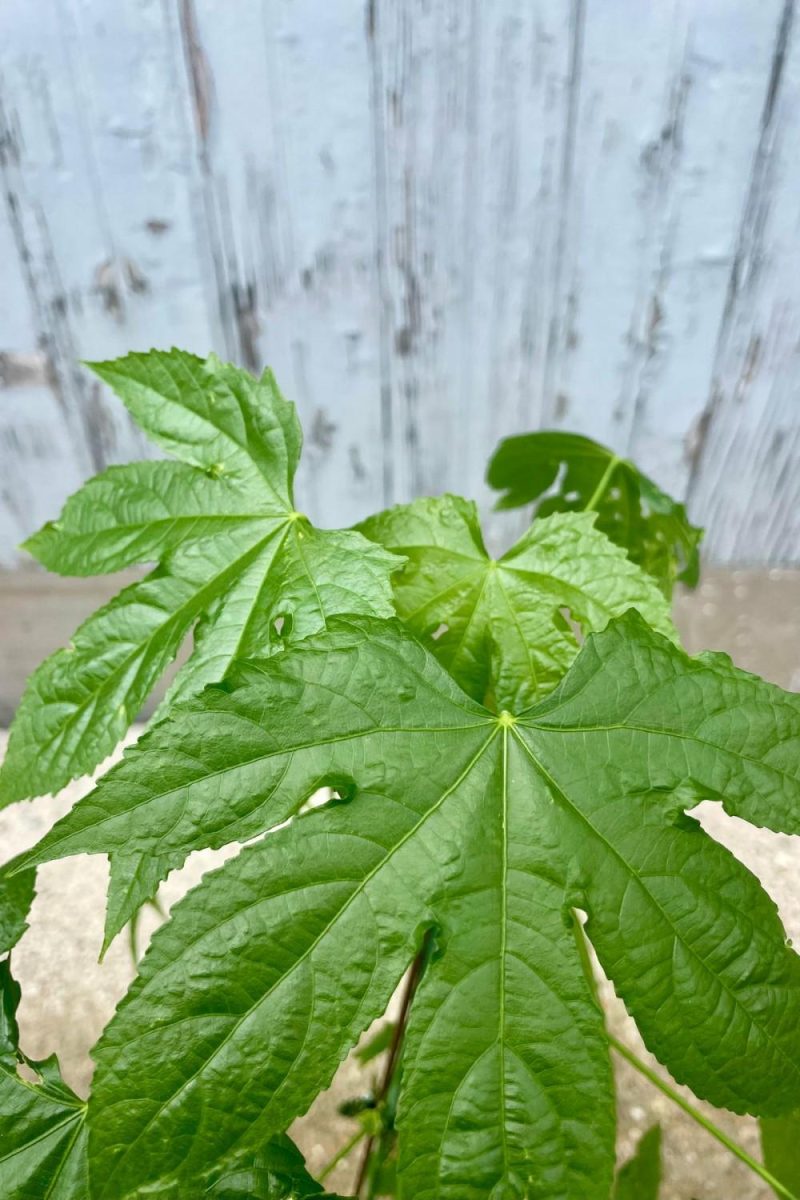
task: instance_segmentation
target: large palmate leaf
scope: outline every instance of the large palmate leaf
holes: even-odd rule
[[[694,587],[699,573],[698,549],[703,531],[689,523],[685,508],[662,491],[629,460],[615,455],[612,451],[587,437],[556,431],[544,431],[503,439],[490,461],[486,478],[491,487],[503,493],[496,507],[506,509],[536,503],[536,516],[545,516],[556,511],[581,511],[588,508],[598,512],[597,528],[626,550],[632,560],[657,579],[668,597],[676,578]]]
[[[16,1011],[19,1000],[19,988],[11,975],[8,960],[0,963],[0,1195],[6,1200],[85,1200],[89,1193],[87,1154],[86,1105],[63,1083],[55,1057],[40,1063],[31,1063],[19,1050]],[[37,1073],[35,1081],[24,1079],[17,1073],[20,1064]]]
[[[776,1115],[792,1106],[800,1085],[800,960],[788,946],[775,907],[749,872],[685,813],[702,797],[720,798],[729,812],[775,829],[800,831],[800,699],[733,668],[725,656],[688,657],[630,613],[589,639],[559,688],[536,706],[513,715],[492,713],[466,696],[430,654],[397,624],[366,619],[332,622],[329,631],[236,673],[226,688],[213,688],[159,727],[20,864],[27,867],[65,853],[154,849],[215,840],[221,820],[267,828],[325,783],[343,798],[303,815],[242,850],[183,900],[154,939],[136,980],[95,1050],[97,1070],[89,1112],[93,1196],[190,1196],[229,1150],[257,1147],[306,1109],[365,1026],[383,1010],[427,927],[435,928],[437,949],[412,1003],[398,1115],[400,1194],[419,1200],[606,1200],[614,1158],[614,1100],[603,1020],[583,972],[569,911],[585,910],[587,935],[650,1047],[677,1079],[718,1105]]]
[[[89,772],[113,749],[190,630],[195,626],[195,649],[171,689],[173,700],[191,694],[224,674],[233,656],[263,655],[288,635],[301,637],[324,627],[329,614],[347,612],[392,615],[389,574],[398,562],[352,531],[318,531],[293,507],[292,482],[300,453],[301,435],[293,405],[283,399],[269,371],[258,382],[239,368],[175,351],[133,355],[92,368],[115,390],[137,422],[153,441],[182,462],[149,461],[111,469],[91,481],[68,501],[60,518],[29,539],[26,547],[48,568],[76,576],[115,571],[129,564],[159,560],[159,566],[143,581],[126,588],[80,627],[69,646],[49,658],[32,676],[15,721],[0,778],[0,797],[3,803],[58,789],[76,776]]]
[[[532,525],[518,543],[498,560],[491,559],[484,547],[476,505],[452,494],[399,506],[372,517],[358,528],[369,538],[406,557],[406,565],[393,577],[398,614],[437,656],[468,694],[494,708],[522,707],[554,688],[578,651],[578,640],[565,612],[586,633],[603,629],[610,619],[635,606],[654,628],[674,637],[668,603],[652,579],[626,557],[625,553],[594,528],[597,513],[558,514]]]

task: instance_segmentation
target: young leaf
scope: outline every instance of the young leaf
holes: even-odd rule
[[[203,711],[226,733],[228,753],[196,742],[182,764],[185,787],[172,812],[215,824],[220,797],[235,796],[254,813],[280,787],[299,801],[326,782],[348,799],[312,811],[243,850],[186,897],[155,937],[136,981],[95,1049],[97,1071],[90,1107],[90,1150],[97,1197],[116,1200],[175,1187],[185,1192],[232,1148],[257,1148],[307,1108],[366,1025],[384,1010],[426,927],[436,927],[439,952],[425,973],[411,1009],[398,1114],[400,1187],[417,1200],[474,1200],[518,1194],[604,1200],[611,1186],[614,1154],[614,1099],[603,1020],[582,970],[569,913],[576,906],[589,913],[585,931],[647,1042],[676,1078],[717,1105],[775,1115],[791,1107],[800,1087],[800,960],[789,948],[774,905],[751,874],[683,812],[703,797],[718,797],[732,813],[778,830],[800,831],[800,699],[735,669],[723,655],[690,659],[631,613],[590,638],[557,691],[518,715],[493,714],[464,695],[432,657],[397,624],[364,619],[333,622],[329,631],[236,674],[228,690],[213,689],[151,733],[133,772],[129,759],[114,774],[143,777],[147,755],[158,761],[162,739],[190,736]],[[83,800],[56,835],[26,865],[69,852],[119,850],[136,823],[135,801],[121,787]],[[140,792],[139,827],[148,828],[159,809]]]
[[[35,893],[35,871],[31,870],[16,874],[11,874],[6,870],[0,870],[0,955],[10,951],[18,942],[27,928],[27,918]]]
[[[619,1170],[614,1187],[613,1200],[658,1200],[661,1180],[661,1127],[656,1123],[641,1138],[634,1154]]]
[[[626,550],[631,559],[658,580],[666,595],[670,595],[676,578],[694,587],[699,575],[699,546],[703,531],[689,522],[684,506],[670,498],[629,460],[615,456],[610,450],[586,437],[553,430],[511,437],[501,442],[489,463],[487,481],[491,487],[503,493],[496,506],[504,510],[537,502],[536,516],[543,516],[559,511],[595,510],[598,514],[597,529]]]
[[[384,1021],[373,1036],[361,1047],[356,1052],[356,1057],[361,1065],[365,1066],[389,1048],[396,1033],[396,1023],[389,1021]]]
[[[795,1112],[783,1117],[762,1118],[759,1123],[764,1164],[771,1174],[792,1193],[800,1195],[800,1112]]]
[[[264,655],[288,636],[301,637],[324,627],[330,614],[345,612],[392,615],[389,574],[399,563],[353,531],[318,531],[293,508],[292,483],[302,443],[294,407],[282,397],[269,371],[257,381],[237,367],[175,351],[133,355],[92,368],[115,390],[147,436],[182,462],[146,462],[112,468],[88,483],[68,501],[60,518],[33,536],[26,546],[49,569],[80,575],[114,571],[131,564],[159,560],[159,565],[144,581],[128,587],[80,626],[69,646],[47,659],[32,676],[13,725],[6,760],[0,773],[0,804],[55,790],[94,767],[114,748],[190,630],[195,625],[195,649],[171,689],[171,699],[185,698],[223,675],[234,656]]]
[[[497,709],[523,707],[555,687],[578,651],[578,641],[562,609],[586,632],[602,630],[611,618],[635,606],[654,628],[675,638],[668,604],[654,582],[594,527],[596,513],[557,514],[533,525],[514,547],[496,561],[485,550],[475,504],[450,494],[434,499],[424,498],[368,518],[359,528],[368,538],[407,558],[406,566],[393,578],[398,614],[437,656],[470,696]]]
[[[85,1116],[85,1104],[62,1082],[55,1059],[42,1063],[30,1063],[19,1051],[16,1018],[19,991],[7,961],[0,962],[0,1194],[7,1200],[82,1200],[89,1195]],[[22,1079],[16,1068],[23,1063],[39,1072],[38,1082],[34,1083]]]

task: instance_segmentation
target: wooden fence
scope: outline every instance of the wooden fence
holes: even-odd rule
[[[326,525],[346,524],[387,503],[450,487],[489,500],[482,481],[485,460],[500,435],[541,426],[579,429],[635,456],[665,488],[687,497],[693,517],[709,526],[708,551],[719,562],[798,562],[800,549],[800,22],[791,0],[98,0],[3,0],[0,17],[0,562],[16,562],[15,546],[89,473],[148,451],[119,408],[77,362],[171,342],[202,352],[212,348],[255,369],[268,361],[301,411],[308,442],[299,503]]]

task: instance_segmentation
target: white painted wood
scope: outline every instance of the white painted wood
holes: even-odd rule
[[[0,545],[5,556],[11,559],[19,542],[34,528],[48,519],[62,501],[65,490],[79,486],[86,469],[79,447],[72,440],[70,425],[50,383],[47,358],[39,348],[39,336],[27,292],[22,265],[16,253],[13,230],[4,210],[0,210],[0,263],[3,269],[0,290],[0,327],[3,347],[0,357]]]
[[[560,233],[565,212],[563,164],[570,135],[571,61],[580,33],[580,19],[560,0],[531,5],[512,0],[428,3],[377,0],[371,9],[371,58],[378,99],[374,112],[384,212],[382,234],[386,302],[382,311],[391,399],[391,440],[398,498],[447,488],[480,492],[487,456],[499,436],[528,427],[538,416],[559,284]]]
[[[727,6],[694,6],[686,40],[689,82],[673,191],[673,224],[663,257],[669,268],[656,280],[645,309],[657,322],[635,412],[630,448],[648,470],[659,475],[665,486],[682,496],[703,443],[703,416],[710,397],[712,372],[754,159],[758,151],[762,116],[782,16],[783,0],[757,5],[739,0]],[[713,548],[717,531],[709,530],[709,547]],[[710,514],[704,509],[703,518],[708,524]]]
[[[32,310],[35,331],[26,350],[43,350],[56,397],[66,416],[70,439],[82,475],[114,462],[149,452],[121,409],[79,365],[78,359],[114,357],[128,349],[176,342],[204,350],[212,339],[192,217],[188,111],[182,85],[171,71],[169,29],[159,4],[125,0],[112,9],[94,0],[42,0],[41,4],[0,7],[0,131],[5,217],[25,287],[18,289],[15,302]],[[53,473],[52,454],[29,465],[34,476]],[[60,440],[55,429],[50,433],[54,453]],[[61,499],[74,481],[64,479]],[[5,347],[4,328],[0,333],[0,350]]]
[[[313,517],[328,523],[352,523],[390,498],[382,433],[373,150],[367,46],[362,0],[344,0],[322,5],[312,0],[262,0],[253,4],[221,5],[210,0],[181,0],[182,35],[195,114],[196,154],[202,174],[213,268],[209,284],[220,310],[225,351],[254,369],[269,361],[286,393],[298,403],[306,434],[306,456],[298,483],[298,503]]]
[[[347,524],[385,503],[452,487],[490,501],[481,476],[497,437],[541,425],[578,429],[629,452],[709,526],[709,554],[724,562],[800,562],[800,185],[800,18],[793,0],[331,0],[6,0],[0,12],[0,562],[15,562],[17,541],[56,509],[79,479],[106,464],[150,452],[114,402],[76,365],[78,360],[174,342],[202,352],[212,348],[257,370],[268,361],[301,411],[308,441],[297,502],[325,525]]]
[[[782,34],[761,113],[759,146],[753,160],[713,362],[708,400],[704,415],[706,434],[688,489],[692,506],[706,514],[711,531],[711,548],[717,557],[735,560],[765,550],[777,559],[790,559],[800,548],[800,215],[800,195],[794,175],[797,168],[800,133],[800,30],[792,29],[793,6],[785,4]]]

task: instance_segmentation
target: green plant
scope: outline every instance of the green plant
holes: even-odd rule
[[[612,1200],[658,1200],[658,1196],[661,1179],[661,1127],[655,1124],[641,1137],[634,1154],[622,1167],[617,1175]]]
[[[138,355],[96,368],[158,445],[183,459],[115,468],[87,484],[28,546],[47,566],[83,574],[158,559],[158,568],[95,615],[32,678],[13,730],[0,782],[6,804],[94,768],[119,737],[192,627],[195,647],[148,731],[44,839],[0,874],[0,949],[9,950],[23,930],[37,866],[68,854],[101,853],[111,856],[106,946],[193,850],[251,841],[175,907],[142,961],[138,976],[95,1049],[96,1076],[85,1108],[42,1064],[38,1082],[22,1081],[14,1018],[17,988],[4,964],[4,1089],[27,1091],[0,1174],[2,1195],[94,1198],[322,1195],[285,1135],[409,971],[398,1018],[365,1053],[385,1054],[375,1094],[349,1106],[366,1147],[357,1188],[365,1196],[393,1189],[415,1200],[606,1199],[615,1185],[612,1045],[787,1197],[790,1192],[607,1033],[589,965],[587,938],[656,1057],[699,1096],[736,1111],[778,1117],[796,1107],[800,1086],[800,960],[788,946],[774,906],[753,876],[704,832],[690,810],[705,797],[760,826],[800,833],[800,701],[713,654],[686,657],[668,616],[672,581],[695,576],[699,533],[651,481],[588,440],[544,433],[504,442],[488,471],[509,506],[548,494],[520,542],[496,562],[485,551],[475,507],[456,497],[419,500],[368,519],[357,531],[320,532],[295,511],[291,483],[301,447],[296,417],[267,372],[259,382],[233,367],[175,352]],[[656,1134],[615,1186],[620,1197],[640,1177],[657,1188]],[[42,1191],[40,1158],[50,1139],[57,1185]],[[308,798],[326,787],[330,800],[307,811]]]

